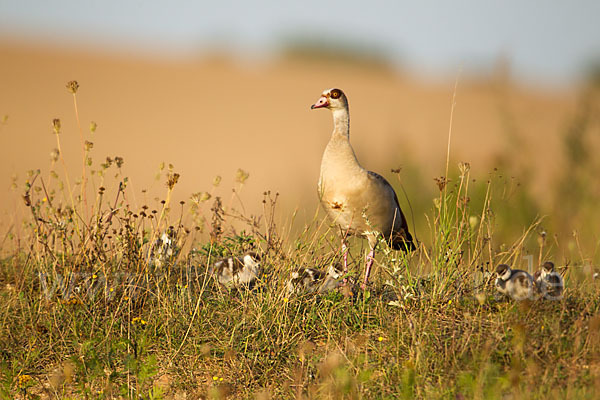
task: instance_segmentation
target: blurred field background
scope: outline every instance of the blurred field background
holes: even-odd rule
[[[7,322],[0,330],[0,397],[11,398],[512,398],[593,398],[600,387],[600,304],[597,296],[600,224],[600,34],[597,1],[565,5],[512,0],[496,4],[467,0],[451,4],[386,2],[305,2],[283,6],[268,0],[251,5],[228,3],[105,3],[101,6],[63,0],[51,5],[34,1],[0,3],[0,252],[0,319]],[[325,267],[339,259],[339,238],[325,227],[316,192],[321,156],[332,130],[331,113],[309,109],[326,87],[342,88],[350,99],[351,142],[362,165],[385,176],[395,186],[410,226],[423,245],[409,258],[380,249],[371,290],[354,296],[289,297],[283,289],[292,267]],[[508,302],[494,296],[494,288],[481,278],[501,261],[532,268],[544,260],[553,260],[568,284],[562,301]],[[218,257],[261,249],[267,274],[254,291],[227,292],[208,281],[205,268]],[[159,264],[152,259],[155,243],[174,224],[181,247]],[[78,198],[82,173],[82,140],[88,141],[87,202]],[[55,119],[59,119],[62,154],[74,195],[69,199],[61,157],[50,161],[57,142]],[[363,244],[354,241],[351,274],[361,273]],[[60,289],[66,277],[76,276],[81,294]],[[82,131],[77,126],[74,99],[66,85],[77,80],[76,103]],[[101,167],[107,158],[122,157],[122,166]],[[136,278],[135,285],[117,279],[123,271]]]
[[[329,113],[308,110],[323,89],[338,86],[348,93],[351,110],[351,139],[360,161],[368,168],[383,174],[397,187],[399,179],[389,170],[402,167],[401,179],[405,184],[419,232],[426,224],[422,214],[432,207],[431,198],[436,189],[434,178],[444,174],[451,106],[455,94],[451,149],[452,167],[458,162],[470,162],[475,178],[486,181],[495,170],[513,190],[511,209],[500,233],[510,240],[538,216],[547,215],[548,232],[569,237],[574,229],[585,232],[584,242],[593,253],[597,242],[597,220],[578,212],[580,199],[595,203],[598,198],[598,164],[593,155],[598,147],[599,130],[597,88],[591,76],[568,85],[544,87],[511,77],[510,61],[500,55],[493,67],[477,76],[457,69],[458,86],[454,95],[455,78],[432,79],[396,67],[383,58],[331,45],[321,46],[311,42],[291,42],[276,56],[262,62],[245,61],[226,53],[212,53],[186,59],[139,58],[114,53],[4,40],[0,45],[0,79],[1,85],[0,114],[6,115],[0,139],[5,152],[0,161],[0,181],[5,189],[1,201],[3,232],[20,227],[18,221],[23,215],[20,190],[11,190],[12,183],[24,183],[26,171],[39,168],[48,173],[51,151],[56,145],[51,123],[54,118],[62,119],[63,154],[73,176],[79,171],[80,145],[72,98],[65,88],[66,82],[75,78],[82,85],[78,95],[80,118],[86,138],[94,143],[92,153],[99,163],[107,156],[124,158],[123,174],[129,177],[136,205],[153,199],[163,193],[164,184],[155,180],[161,162],[171,163],[182,177],[173,196],[186,201],[192,193],[211,189],[214,176],[223,176],[223,185],[214,194],[228,197],[239,167],[251,174],[243,193],[244,206],[249,213],[260,213],[263,191],[280,192],[280,216],[283,220],[296,209],[299,223],[312,217],[318,206],[316,194],[320,158],[332,127]],[[87,127],[93,120],[99,126],[93,135]]]

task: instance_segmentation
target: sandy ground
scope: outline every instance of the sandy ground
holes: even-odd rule
[[[221,175],[224,179],[218,192],[229,199],[236,170],[242,168],[250,172],[250,178],[244,188],[243,197],[247,210],[256,211],[261,208],[262,192],[269,190],[281,193],[281,211],[287,212],[296,207],[310,217],[317,207],[316,188],[321,155],[333,125],[328,111],[308,109],[324,89],[335,86],[343,89],[349,97],[351,113],[351,139],[357,155],[364,166],[391,178],[390,169],[409,164],[417,165],[428,184],[434,185],[432,177],[443,175],[454,82],[432,82],[376,66],[287,58],[251,65],[216,57],[171,61],[129,58],[124,56],[0,43],[0,116],[9,115],[6,123],[0,126],[0,187],[6,194],[0,197],[0,210],[5,221],[14,219],[20,191],[10,194],[11,177],[16,175],[21,183],[28,169],[42,168],[46,177],[50,161],[50,152],[56,145],[51,125],[52,118],[61,118],[64,155],[74,177],[81,167],[81,150],[71,94],[65,88],[66,81],[76,79],[80,85],[77,99],[85,138],[94,142],[93,155],[96,167],[106,156],[122,156],[125,160],[124,170],[133,183],[139,206],[144,201],[140,189],[153,188],[163,195],[164,183],[153,180],[160,162],[172,163],[181,177],[174,196],[186,199],[193,192],[209,190],[214,176]],[[574,90],[554,91],[519,87],[500,77],[477,80],[462,76],[459,81],[452,124],[452,160],[470,162],[474,171],[484,174],[493,168],[498,156],[509,153],[516,159],[527,157],[541,167],[534,172],[541,187],[550,179],[556,165],[548,167],[545,160],[558,153],[561,134],[576,105]],[[88,132],[90,121],[96,121],[99,127],[93,136]]]

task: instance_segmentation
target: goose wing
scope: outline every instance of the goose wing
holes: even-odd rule
[[[391,235],[391,242],[393,249],[400,250],[410,251],[415,249],[415,247],[412,236],[409,231],[407,221],[402,211],[395,191],[391,185],[383,176],[371,171],[367,171],[369,178],[375,181],[393,196],[393,200],[396,210],[395,215],[399,215],[400,219],[399,224],[393,224]]]

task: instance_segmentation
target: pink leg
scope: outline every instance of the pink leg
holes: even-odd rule
[[[367,286],[368,279],[370,274],[370,271],[374,261],[374,248],[368,253],[367,258],[367,260],[365,276],[363,284],[361,286],[362,289],[365,290]]]
[[[344,275],[343,282],[344,284],[347,283],[348,264],[347,263],[348,252],[348,248],[344,240],[342,238],[342,243],[343,263],[343,271]]]

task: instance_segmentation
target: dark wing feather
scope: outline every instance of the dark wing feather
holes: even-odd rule
[[[403,213],[398,200],[397,195],[391,184],[382,176],[372,171],[367,171],[370,177],[379,181],[390,189],[394,196],[395,203],[401,218],[401,222],[400,226],[394,226],[391,239],[392,248],[399,250],[410,251],[415,250],[415,247],[412,236],[409,231],[407,221]]]

